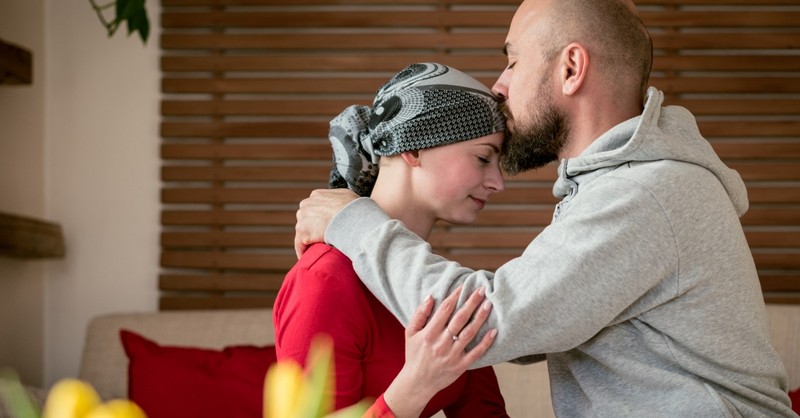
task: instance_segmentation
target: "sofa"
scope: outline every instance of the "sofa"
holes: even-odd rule
[[[128,395],[128,358],[120,342],[120,329],[128,329],[166,346],[201,347],[218,350],[226,347],[240,345],[269,346],[273,341],[271,310],[170,311],[149,313],[124,313],[103,315],[93,319],[88,326],[80,368],[79,378],[91,383],[104,399],[123,398]],[[508,414],[513,417],[553,417],[546,363],[522,366],[508,363],[494,366],[507,407]],[[767,309],[773,342],[785,365],[789,376],[789,388],[794,389],[800,387],[800,305],[788,305],[768,304]]]

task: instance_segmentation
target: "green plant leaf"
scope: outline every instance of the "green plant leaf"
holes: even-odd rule
[[[2,369],[0,372],[0,396],[4,401],[5,405],[9,408],[13,417],[18,418],[39,418],[39,412],[31,401],[21,384],[17,375],[9,369]]]
[[[145,4],[145,0],[116,0],[115,5],[116,17],[109,25],[114,29],[109,31],[111,35],[122,22],[126,22],[128,29],[128,37],[134,32],[138,32],[143,42],[146,42],[149,36],[149,32],[150,26]]]

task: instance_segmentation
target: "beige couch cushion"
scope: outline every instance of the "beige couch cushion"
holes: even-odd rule
[[[265,345],[274,343],[274,333],[271,310],[219,310],[217,311],[174,311],[151,313],[115,314],[100,316],[92,320],[88,326],[81,364],[79,378],[92,383],[102,397],[106,399],[127,397],[127,373],[128,361],[119,338],[119,330],[123,328],[131,330],[164,345],[176,345],[219,349],[229,345],[251,344],[256,345]]]

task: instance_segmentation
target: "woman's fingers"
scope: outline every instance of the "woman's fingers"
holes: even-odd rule
[[[462,329],[467,325],[471,318],[483,301],[485,297],[485,289],[481,287],[472,293],[467,300],[452,317],[447,325],[447,330],[452,334],[461,338]],[[473,337],[465,336],[468,342]]]
[[[448,297],[447,296],[436,310],[430,320],[429,326],[431,330],[443,330],[447,324],[457,304],[458,298],[461,293],[462,287],[458,286]]]
[[[432,311],[433,305],[433,298],[429,295],[428,295],[414,313],[410,320],[408,325],[405,330],[406,338],[409,338],[423,329]]]
[[[492,305],[491,301],[487,300],[484,300],[478,309],[474,311],[472,318],[462,329],[459,336],[459,342],[463,349],[474,339],[488,318],[491,311]],[[474,346],[472,350],[476,350]]]

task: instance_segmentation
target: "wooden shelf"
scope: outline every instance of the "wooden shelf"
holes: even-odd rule
[[[0,38],[0,84],[32,84],[32,53],[28,50],[19,46],[8,43]]]
[[[27,217],[9,214],[0,212],[0,256],[25,259],[44,258],[63,258],[65,254],[65,248],[63,236],[60,225],[53,223]]]

